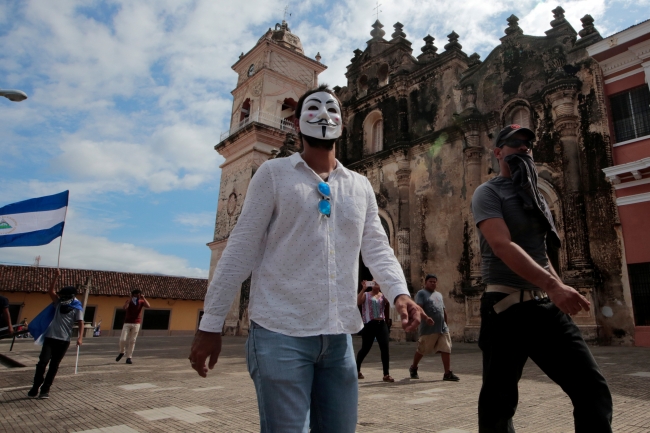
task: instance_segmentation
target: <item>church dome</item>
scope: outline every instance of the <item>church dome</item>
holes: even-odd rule
[[[270,28],[258,42],[258,43],[265,39],[270,39],[282,46],[304,55],[303,48],[299,37],[292,33],[289,28],[287,22],[283,20],[281,24],[277,23],[274,30]]]

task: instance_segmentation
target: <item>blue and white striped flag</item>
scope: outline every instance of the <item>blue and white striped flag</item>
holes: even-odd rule
[[[48,244],[57,237],[62,236],[68,203],[69,191],[65,191],[54,195],[30,199],[4,206],[0,210],[0,247],[38,246]]]

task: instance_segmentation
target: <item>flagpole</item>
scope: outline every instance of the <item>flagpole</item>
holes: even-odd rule
[[[80,347],[81,346],[77,345],[77,351],[75,367],[75,376],[77,373],[77,369],[79,357],[79,353]],[[80,331],[83,332],[83,331],[84,330]]]
[[[60,268],[60,259],[62,243],[62,240],[65,227],[65,223],[67,216],[67,212],[69,204],[66,206],[66,210],[64,216],[64,225],[60,238],[60,243],[58,252],[57,267],[58,268]]]

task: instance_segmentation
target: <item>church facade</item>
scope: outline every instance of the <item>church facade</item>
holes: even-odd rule
[[[619,222],[613,191],[602,169],[613,164],[601,68],[589,55],[585,47],[602,40],[589,15],[582,18],[583,27],[578,34],[566,20],[562,8],[557,7],[545,36],[526,36],[514,15],[508,18],[504,37],[483,62],[477,53],[469,55],[463,51],[459,35],[452,31],[441,50],[429,35],[417,54],[400,23],[396,23],[389,38],[379,21],[375,22],[364,50],[356,49],[346,72],[347,86],[334,88],[343,104],[344,132],[336,147],[337,158],[347,167],[366,176],[374,188],[383,225],[413,293],[419,290],[427,273],[437,273],[448,312],[450,332],[455,340],[476,341],[480,324],[479,300],[483,291],[477,235],[470,209],[471,196],[477,186],[498,174],[498,165],[491,152],[493,138],[504,125],[516,123],[534,130],[537,136],[534,153],[540,177],[540,187],[553,212],[563,244],[560,251],[550,257],[564,281],[584,293],[594,308],[575,317],[586,339],[608,344],[632,344],[634,336],[634,324]],[[225,157],[212,251],[211,275],[239,213],[248,182],[261,163],[270,158],[284,156],[298,150],[293,129],[293,108],[302,92],[316,85],[318,74],[326,68],[319,60],[305,57],[299,41],[284,22],[264,35],[255,47],[232,67],[241,76],[234,93],[232,125],[215,148]],[[225,333],[247,333],[247,283],[243,284],[226,323]],[[369,278],[368,270],[362,266],[360,277]],[[400,330],[393,330],[395,338],[404,338]]]

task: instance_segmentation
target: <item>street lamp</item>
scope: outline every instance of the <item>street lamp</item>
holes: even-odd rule
[[[23,91],[17,90],[4,90],[0,89],[0,96],[6,97],[8,99],[15,102],[19,102],[24,100],[27,99],[27,95]]]

